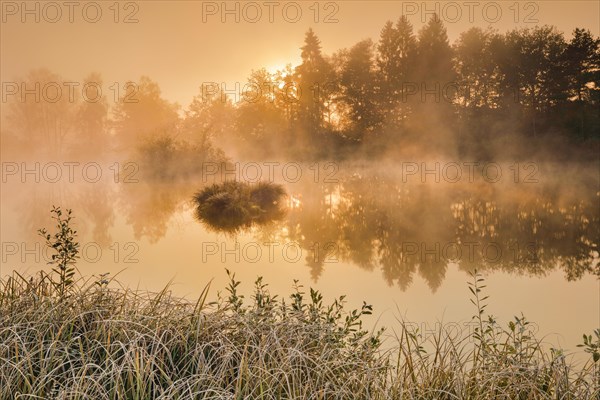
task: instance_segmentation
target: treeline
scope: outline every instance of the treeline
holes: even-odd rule
[[[443,148],[452,143],[460,151],[477,150],[480,144],[503,135],[542,139],[552,134],[564,135],[575,141],[597,139],[600,131],[599,115],[600,40],[584,29],[576,29],[569,41],[554,27],[546,26],[515,30],[502,34],[490,29],[472,28],[462,34],[454,44],[450,44],[442,21],[434,17],[416,34],[407,18],[402,17],[395,23],[386,23],[377,42],[368,39],[328,56],[322,53],[319,39],[312,30],[307,31],[301,51],[302,63],[294,69],[270,73],[264,69],[253,72],[248,81],[248,90],[236,107],[234,131],[243,139],[262,148],[280,148],[282,138],[295,149],[308,147],[313,151],[332,150],[325,145],[334,141],[336,146],[353,143],[369,147],[422,143],[431,148]],[[275,88],[273,96],[265,95],[268,84]],[[262,96],[252,92],[253,88],[262,88]]]
[[[505,33],[474,27],[465,32],[451,45],[441,19],[434,17],[416,33],[408,20],[403,16],[396,22],[386,22],[376,43],[369,38],[331,55],[323,54],[318,36],[309,28],[301,48],[301,65],[274,72],[264,68],[253,71],[245,84],[232,96],[232,85],[202,84],[199,93],[185,110],[163,98],[158,84],[146,77],[118,88],[106,85],[99,100],[91,102],[81,98],[95,94],[76,91],[76,102],[64,95],[56,102],[32,101],[31,95],[23,101],[13,99],[2,133],[4,147],[16,143],[30,152],[32,148],[80,154],[88,147],[97,157],[99,150],[138,149],[156,159],[193,160],[200,150],[207,159],[221,158],[213,144],[232,155],[244,157],[292,156],[300,159],[364,155],[374,158],[385,152],[402,152],[412,154],[447,154],[490,159],[511,147],[530,154],[544,147],[564,153],[563,143],[569,142],[578,158],[587,149],[597,148],[600,129],[600,40],[588,30],[576,28],[568,41],[555,27],[546,26],[516,29]],[[69,82],[54,73],[41,70],[31,72],[25,80],[29,88],[38,83],[43,87],[49,82]],[[101,83],[100,75],[92,74],[83,83]],[[110,96],[115,96],[114,106],[110,106]]]
[[[76,82],[46,69],[32,70],[27,77],[15,81],[17,90],[14,95],[5,95],[9,103],[2,114],[2,155],[4,159],[60,160],[65,159],[72,161],[93,159],[98,162],[114,163],[115,159],[135,161],[141,177],[168,181],[175,178],[184,178],[200,173],[203,162],[221,162],[225,160],[224,152],[213,145],[211,134],[214,127],[203,115],[183,114],[179,105],[164,99],[157,83],[144,76],[138,82],[116,83],[105,83],[99,74],[91,73],[74,89]]]

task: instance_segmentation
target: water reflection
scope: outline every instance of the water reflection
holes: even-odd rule
[[[554,179],[534,185],[522,185],[425,183],[406,184],[393,173],[347,167],[342,170],[336,183],[316,183],[308,178],[296,183],[285,183],[289,204],[286,214],[268,220],[269,224],[242,224],[259,242],[278,241],[297,242],[307,255],[304,261],[316,281],[331,262],[347,262],[366,270],[381,273],[387,283],[403,290],[409,287],[417,275],[422,277],[434,291],[441,285],[449,265],[455,262],[461,270],[497,270],[531,276],[542,276],[557,268],[564,270],[566,280],[577,280],[588,274],[600,276],[598,241],[600,236],[599,193],[593,175],[575,174],[579,180],[570,191],[559,187]],[[43,224],[53,203],[76,209],[79,226],[101,245],[108,245],[117,214],[122,215],[136,239],[145,238],[154,243],[169,234],[170,220],[177,215],[194,215],[194,205],[190,200],[197,189],[208,185],[197,175],[190,174],[186,179],[152,178],[140,174],[138,182],[115,182],[112,175],[92,185],[50,184],[21,185],[18,203],[13,210],[24,223],[21,229],[32,233]],[[236,237],[225,237],[224,240],[233,241]]]
[[[334,188],[323,188],[322,192],[303,204],[303,209],[293,212],[288,220],[290,239],[296,240],[305,248],[315,247],[315,243],[335,243],[330,249],[338,258],[369,270],[380,270],[388,283],[406,289],[412,282],[416,273],[423,277],[432,290],[436,290],[443,280],[449,263],[456,263],[462,270],[500,270],[513,273],[541,276],[556,268],[564,269],[566,280],[578,279],[587,273],[600,275],[598,259],[599,218],[598,205],[599,194],[592,186],[588,192],[559,196],[558,191],[547,191],[544,187],[532,188],[482,186],[438,185],[406,185],[376,176],[355,176],[343,181]],[[319,276],[326,264],[326,257],[313,257],[308,264],[315,279]]]

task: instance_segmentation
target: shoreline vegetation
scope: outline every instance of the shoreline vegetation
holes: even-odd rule
[[[54,253],[51,272],[41,271],[36,276],[23,276],[16,272],[0,281],[0,399],[32,398],[55,399],[597,399],[600,394],[600,329],[584,337],[583,348],[591,357],[580,365],[568,363],[562,350],[549,348],[535,336],[526,317],[517,317],[504,328],[486,310],[485,280],[475,271],[467,285],[474,308],[473,322],[476,328],[457,337],[440,327],[435,335],[425,336],[414,327],[401,321],[389,330],[367,331],[362,322],[374,311],[366,302],[357,310],[346,310],[344,295],[325,305],[322,293],[312,289],[307,291],[296,280],[288,297],[273,295],[260,277],[256,280],[253,294],[249,300],[239,293],[240,282],[228,270],[229,284],[215,301],[209,301],[210,283],[205,286],[195,302],[175,297],[168,286],[158,293],[134,291],[103,275],[97,278],[75,277],[79,249],[70,211],[53,208],[57,232],[38,231]]]

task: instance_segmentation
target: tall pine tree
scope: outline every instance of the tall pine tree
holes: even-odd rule
[[[453,52],[448,40],[447,31],[439,17],[435,14],[422,29],[419,33],[419,39],[417,49],[417,77],[421,82],[429,84],[438,84],[442,87],[449,83],[454,82],[455,76],[453,72]]]
[[[331,74],[332,69],[322,54],[320,42],[313,30],[309,29],[305,36],[305,40],[304,44],[301,48],[301,54],[302,64],[295,68],[295,76],[299,91],[298,96],[298,110],[297,121],[301,130],[309,139],[321,131],[323,126],[325,97],[327,96],[327,90],[332,79]]]
[[[395,127],[405,120],[409,113],[407,107],[401,100],[405,97],[403,92],[407,83],[413,80],[416,49],[416,40],[414,36],[412,26],[406,17],[402,16],[395,25],[389,20],[382,30],[377,48],[377,80],[379,96],[379,102],[386,121]]]
[[[342,99],[347,104],[349,111],[350,126],[352,127],[351,135],[356,139],[361,140],[367,132],[372,132],[380,126],[380,113],[377,107],[377,101],[375,87],[375,78],[373,61],[374,57],[372,40],[368,39],[360,42],[353,46],[349,51],[341,73]]]

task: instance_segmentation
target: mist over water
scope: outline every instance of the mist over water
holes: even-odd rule
[[[282,162],[222,164],[214,162],[204,164],[202,169],[214,172],[189,176],[177,182],[154,176],[151,184],[145,183],[134,173],[124,181],[115,182],[114,165],[104,165],[105,176],[95,183],[96,168],[83,161],[77,166],[91,175],[75,184],[67,182],[35,183],[35,168],[29,164],[28,181],[22,183],[15,177],[4,186],[15,194],[3,200],[3,212],[22,222],[5,228],[7,236],[34,239],[38,228],[49,221],[47,210],[53,204],[62,204],[78,212],[79,231],[88,239],[104,247],[109,246],[117,219],[123,218],[131,237],[155,243],[172,234],[174,221],[181,219],[190,220],[195,212],[191,197],[200,189],[221,181],[263,176],[285,187],[284,216],[263,226],[248,227],[246,231],[255,237],[258,244],[275,240],[299,245],[306,253],[305,265],[315,281],[330,262],[345,262],[370,271],[378,271],[388,284],[407,289],[415,274],[424,278],[434,291],[442,284],[447,264],[456,263],[463,270],[499,270],[518,275],[541,276],[556,269],[563,271],[566,280],[575,280],[598,274],[598,179],[594,165],[545,163],[541,164],[487,163],[480,169],[476,162],[407,162],[382,166],[330,162],[300,163]],[[56,164],[66,171],[64,164],[56,161],[45,173],[56,172]],[[221,240],[235,242],[237,237],[224,235]],[[16,164],[22,169],[28,164]]]

